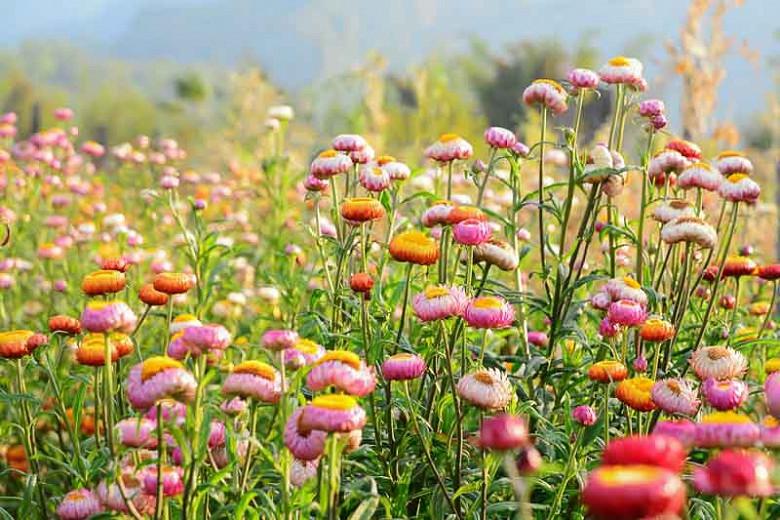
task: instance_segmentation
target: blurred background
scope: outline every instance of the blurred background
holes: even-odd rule
[[[54,106],[73,107],[83,135],[111,145],[140,135],[176,137],[205,168],[256,163],[267,107],[277,103],[293,104],[298,114],[290,137],[300,166],[336,132],[362,132],[380,153],[387,151],[413,164],[419,163],[423,147],[444,131],[456,131],[477,144],[486,125],[499,125],[517,130],[522,140],[535,141],[536,123],[519,100],[524,87],[536,77],[563,78],[571,66],[597,68],[610,57],[622,53],[644,61],[649,95],[667,102],[671,133],[700,142],[708,157],[727,147],[747,150],[755,162],[764,191],[761,218],[777,228],[775,184],[780,115],[780,2],[769,0],[491,0],[395,0],[391,2],[338,0],[37,0],[0,0],[6,22],[0,36],[0,110],[18,112],[21,137],[48,125]],[[596,141],[609,116],[610,104],[602,98],[588,106],[589,135]]]

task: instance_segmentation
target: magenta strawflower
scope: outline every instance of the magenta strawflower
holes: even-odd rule
[[[505,128],[499,127],[490,127],[484,131],[484,138],[486,143],[493,148],[502,149],[512,148],[517,142],[517,138],[513,132]]]
[[[171,497],[179,495],[184,491],[183,470],[181,467],[162,465],[161,474],[163,495],[166,497]],[[157,465],[146,466],[142,471],[144,493],[151,495],[156,494],[158,480]]]
[[[361,397],[367,395],[373,391],[376,385],[376,379],[373,367],[369,367],[354,353],[343,350],[332,350],[325,353],[307,375],[306,382],[307,387],[315,392],[324,390],[329,387],[334,387],[349,394]]]
[[[299,426],[304,429],[332,432],[346,433],[356,430],[362,429],[366,421],[365,411],[359,406],[354,398],[341,394],[329,394],[316,397],[308,404],[304,408],[300,419]]]
[[[620,325],[611,321],[608,317],[604,317],[600,322],[598,331],[600,335],[604,338],[612,338],[618,336],[621,332],[622,329]]]
[[[284,444],[297,459],[308,461],[317,459],[323,454],[327,437],[327,433],[323,431],[301,428],[301,418],[304,408],[302,407],[296,409],[289,418],[286,424],[284,432]]]
[[[694,486],[700,493],[729,497],[743,496],[754,497],[767,497],[775,494],[771,476],[774,470],[774,464],[771,458],[765,454],[758,451],[732,449],[718,453],[707,462],[706,466],[695,468],[693,476]]]
[[[383,362],[381,367],[383,378],[389,381],[400,380],[411,380],[419,377],[426,371],[426,365],[424,360],[419,356],[415,354],[403,353],[399,353],[390,357]]]
[[[639,325],[644,322],[647,317],[647,313],[642,305],[634,301],[628,300],[619,300],[610,305],[607,314],[607,319],[612,323],[629,327]]]
[[[134,366],[130,371],[127,381],[127,397],[133,407],[138,410],[147,410],[162,400],[169,399],[185,402],[189,402],[194,397],[197,384],[193,376],[178,361],[165,357],[152,357]]]
[[[181,427],[185,424],[187,411],[187,406],[183,403],[168,399],[167,400],[163,400],[148,410],[146,412],[144,416],[151,421],[156,424],[157,416],[157,408],[161,408],[161,413],[163,422],[175,425],[177,427]]]
[[[545,332],[541,331],[529,331],[527,334],[527,339],[528,343],[535,346],[540,348],[548,346],[549,342],[548,336]]]
[[[311,174],[306,177],[307,178],[303,181],[303,185],[306,190],[313,192],[321,192],[325,190],[330,186],[327,180],[320,179]]]
[[[103,506],[97,496],[91,491],[85,488],[81,488],[68,492],[63,498],[56,510],[58,517],[62,520],[84,520],[103,511]]]
[[[503,451],[515,450],[523,447],[529,444],[528,428],[526,422],[520,417],[503,413],[497,415],[483,420],[479,433],[478,444],[481,448],[490,450]]]
[[[655,434],[664,435],[675,438],[682,443],[685,447],[689,448],[694,445],[696,433],[696,424],[687,419],[681,419],[677,420],[659,420],[656,424],[652,433]]]
[[[412,307],[415,314],[421,321],[426,322],[434,321],[462,315],[469,301],[462,289],[458,287],[436,286],[430,286],[424,291],[416,295],[412,301]]]
[[[155,434],[156,427],[155,422],[144,417],[142,418],[132,418],[124,419],[116,423],[117,437],[120,443],[129,447],[154,449],[157,445],[157,438]]]
[[[142,483],[138,478],[135,468],[131,467],[123,467],[118,478],[122,479],[125,495],[130,503],[131,502],[138,512],[143,515],[153,515],[156,501],[156,497],[143,492]],[[96,491],[99,499],[104,506],[109,510],[128,514],[130,510],[117,483],[108,484],[107,480],[103,480],[99,484]]]
[[[233,395],[268,403],[276,403],[282,394],[281,378],[279,374],[271,365],[258,361],[244,361],[234,367],[230,375],[225,378],[222,388],[223,395]]]
[[[248,406],[247,401],[239,397],[234,397],[230,399],[225,401],[220,405],[220,409],[226,414],[230,416],[237,416],[243,413],[247,410]]]
[[[730,412],[715,412],[703,417],[696,425],[695,445],[702,448],[729,447],[749,447],[758,443],[761,435],[761,430],[748,416]]]
[[[665,105],[663,101],[658,99],[648,99],[640,102],[638,106],[638,111],[640,116],[650,118],[657,116],[663,115],[665,111]]]
[[[269,350],[276,351],[284,350],[295,347],[296,343],[300,340],[297,331],[282,329],[283,330],[274,329],[265,331],[260,341],[263,347]]]
[[[572,410],[572,417],[575,421],[584,426],[590,426],[596,423],[597,417],[595,410],[591,406],[587,405],[579,405]]]
[[[745,382],[737,379],[731,379],[719,381],[713,378],[707,378],[702,385],[702,394],[708,404],[717,410],[725,411],[737,408],[744,402],[748,395],[748,387]]]
[[[453,237],[456,242],[462,245],[472,246],[476,246],[485,242],[490,239],[492,232],[490,226],[487,222],[472,218],[469,218],[457,223],[453,227]]]
[[[570,71],[567,76],[567,79],[572,86],[577,89],[587,89],[594,90],[598,87],[600,80],[599,74],[589,69],[581,68],[575,68]]]
[[[463,317],[467,324],[473,328],[488,329],[496,329],[505,328],[511,326],[515,318],[514,308],[505,300],[498,296],[481,296],[470,300],[463,313]]]
[[[370,192],[379,192],[383,191],[389,187],[391,183],[391,179],[389,173],[384,169],[374,165],[368,164],[361,166],[359,173],[359,183],[364,189]]]
[[[134,329],[137,319],[134,313],[126,303],[119,301],[109,301],[111,302],[93,300],[88,303],[82,313],[80,319],[82,327],[86,330],[92,332],[106,332],[115,331],[129,333]]]
[[[768,413],[774,417],[780,419],[780,372],[773,372],[767,376],[764,385],[764,391],[766,404]]]

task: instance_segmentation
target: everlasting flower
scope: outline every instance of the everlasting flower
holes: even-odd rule
[[[188,402],[194,398],[197,383],[194,378],[184,367],[180,362],[166,357],[159,356],[150,358],[134,366],[130,371],[127,382],[127,396],[130,403],[136,410],[147,410],[162,400],[167,399],[184,402]]]
[[[325,353],[307,375],[306,382],[308,388],[315,392],[320,391],[332,386],[347,393],[361,397],[367,395],[373,391],[376,385],[376,379],[373,368],[368,366],[354,353],[343,350],[332,350]]]
[[[514,133],[506,128],[498,127],[491,127],[485,130],[484,135],[485,142],[491,147],[498,149],[505,149],[512,148],[517,143],[517,139]]]
[[[137,319],[133,312],[126,303],[119,301],[89,301],[83,311],[80,320],[83,328],[91,332],[107,332],[111,331],[130,332],[134,329]]]
[[[761,192],[761,188],[758,184],[745,174],[738,173],[730,175],[721,183],[718,191],[721,197],[730,202],[744,202],[751,204],[756,202]]]
[[[780,279],[780,263],[757,267],[757,276],[764,280],[774,281]]]
[[[298,488],[302,487],[306,482],[314,479],[317,475],[319,463],[319,459],[309,461],[305,461],[294,458],[290,469],[290,481],[292,485]]]
[[[696,215],[695,209],[691,203],[684,199],[671,199],[662,203],[654,209],[652,215],[653,219],[664,224],[680,217],[695,217]]]
[[[363,149],[359,150],[348,152],[349,157],[354,164],[369,164],[374,160],[375,156],[375,152],[372,147],[367,145]]]
[[[281,329],[274,329],[265,331],[261,339],[261,343],[264,348],[274,351],[279,351],[294,347],[299,340],[299,337],[297,332],[293,330]]]
[[[618,361],[612,360],[602,360],[592,365],[588,370],[588,378],[593,381],[604,383],[618,382],[623,380],[627,377],[628,373],[627,367]]]
[[[284,432],[284,444],[296,458],[306,461],[316,460],[324,453],[325,445],[327,438],[327,433],[323,431],[301,428],[301,417],[305,408],[301,407],[296,409],[289,418],[286,424]]]
[[[475,328],[488,329],[496,329],[509,327],[514,322],[515,314],[514,309],[511,304],[506,301],[502,298],[497,296],[481,296],[473,299],[468,303],[462,316],[468,325]]]
[[[308,339],[299,339],[293,347],[284,351],[284,361],[286,366],[295,369],[316,363],[325,353],[325,349],[320,345]]]
[[[689,361],[694,371],[701,380],[709,378],[713,378],[717,380],[721,380],[741,377],[747,368],[747,362],[744,356],[729,347],[713,346],[709,346],[700,348],[693,352]]]
[[[455,207],[452,202],[444,200],[436,200],[423,214],[421,220],[422,224],[427,227],[433,227],[439,225],[444,225],[449,223],[448,218],[450,213]]]
[[[115,424],[115,428],[117,432],[117,438],[122,445],[135,448],[145,448],[152,449],[157,447],[157,438],[155,434],[156,424],[151,420],[143,417],[138,419],[134,418],[124,419]]]
[[[411,174],[410,168],[405,164],[398,161],[392,156],[385,155],[377,158],[377,163],[388,175],[392,181],[402,181],[408,179]]]
[[[513,387],[504,373],[496,369],[480,369],[474,372],[466,374],[457,384],[457,392],[459,396],[471,404],[480,408],[490,410],[500,410],[505,408],[510,402],[514,393]]]
[[[492,231],[489,225],[485,222],[475,219],[466,219],[453,226],[453,237],[456,242],[462,245],[472,246],[476,246],[485,242],[491,238]]]
[[[527,335],[527,339],[528,343],[535,346],[540,348],[548,346],[549,342],[549,338],[545,332],[539,331],[529,331]]]
[[[372,277],[367,273],[359,272],[361,273],[354,273],[350,278],[350,287],[354,292],[368,295],[373,287],[374,281]]]
[[[537,105],[541,105],[555,115],[561,114],[567,110],[567,94],[564,88],[560,84],[555,81],[547,79],[536,79],[523,92],[523,100],[525,104],[530,106]]]
[[[372,198],[354,198],[344,200],[341,205],[340,210],[341,215],[345,220],[351,224],[357,224],[381,219],[385,215],[385,211],[380,201]]]
[[[631,300],[618,300],[609,306],[607,315],[607,319],[612,323],[624,326],[636,326],[641,324],[645,321],[647,314],[642,304],[636,302]]]
[[[658,116],[663,115],[665,111],[665,105],[663,101],[658,99],[648,99],[640,102],[638,106],[638,111],[640,116],[650,118]]]
[[[780,422],[772,416],[765,416],[760,425],[761,433],[761,443],[764,447],[771,448],[780,448]]]
[[[714,163],[716,167],[725,178],[736,173],[751,175],[753,171],[753,166],[750,160],[741,153],[734,151],[724,151],[717,155]]]
[[[353,152],[362,150],[368,146],[368,144],[362,136],[354,134],[341,134],[333,139],[332,144],[333,149],[342,152]]]
[[[186,273],[163,272],[156,275],[153,280],[153,285],[154,289],[169,295],[186,293],[196,285],[196,279],[194,275]]]
[[[127,467],[122,469],[118,478],[122,479],[122,483],[124,488],[124,498],[122,491],[117,483],[108,484],[105,480],[100,482],[97,489],[97,495],[104,506],[109,510],[124,513],[129,513],[130,509],[125,501],[125,497],[131,502],[138,512],[143,515],[153,515],[156,502],[156,497],[143,493],[142,482],[138,479],[134,468]]]
[[[473,148],[466,140],[456,134],[450,133],[445,133],[440,136],[439,140],[428,147],[425,151],[425,156],[439,162],[450,162],[454,160],[464,160],[470,158],[473,154]]]
[[[162,306],[167,304],[168,300],[168,296],[166,293],[156,290],[151,282],[143,285],[139,291],[139,300],[148,305],[153,306]]]
[[[647,295],[635,279],[626,276],[621,278],[615,278],[609,281],[601,287],[600,291],[608,295],[609,304],[599,308],[603,310],[607,310],[610,303],[623,300],[632,301],[643,307],[647,305]]]
[[[8,359],[18,359],[31,353],[28,342],[34,335],[34,331],[24,330],[14,330],[12,331],[0,332],[0,357]]]
[[[595,410],[591,406],[585,405],[581,405],[576,407],[572,411],[572,417],[575,421],[584,426],[590,426],[596,423],[597,417]]]
[[[184,490],[183,468],[175,466],[163,465],[161,471],[162,488],[164,497],[173,497],[182,494]],[[143,487],[146,494],[155,495],[158,483],[157,465],[151,465],[145,467],[143,471]]]
[[[687,419],[681,419],[679,420],[661,420],[656,423],[652,433],[655,435],[661,435],[675,438],[683,444],[687,448],[694,446],[696,431],[696,424]]]
[[[102,333],[91,333],[84,337],[76,351],[76,360],[83,365],[99,367],[105,365],[105,359],[106,341],[111,353],[111,361],[115,362],[120,358],[125,356],[131,352],[133,348],[132,340],[127,335],[119,333],[113,333],[109,335]]]
[[[83,292],[89,296],[101,295],[118,292],[125,288],[126,282],[124,273],[116,270],[101,270],[90,273],[83,278],[81,287]]]
[[[682,216],[668,222],[663,227],[661,233],[661,237],[664,242],[668,244],[673,244],[681,242],[690,242],[695,243],[701,247],[711,249],[717,243],[717,234],[714,228],[702,219],[694,216]]]
[[[702,393],[706,401],[714,408],[722,411],[731,410],[737,408],[744,402],[748,395],[748,387],[743,381],[735,379],[725,380],[719,381],[713,378],[707,378],[702,385]]]
[[[426,322],[449,318],[462,315],[469,301],[462,288],[457,287],[435,286],[430,286],[422,292],[418,294],[413,298],[412,307],[415,314],[421,321]]]
[[[686,190],[694,188],[697,188],[709,191],[717,191],[720,185],[723,180],[723,176],[709,165],[701,162],[697,162],[684,169],[677,179],[677,186],[682,189]]]
[[[774,468],[773,460],[759,451],[731,449],[722,451],[711,458],[704,467],[695,468],[693,476],[694,486],[700,493],[729,497],[743,496],[754,497],[767,497],[775,494],[771,479]]]
[[[315,397],[311,402],[304,407],[299,424],[303,429],[318,430],[329,432],[349,433],[354,430],[362,429],[366,421],[365,411],[359,406],[354,398],[344,395],[329,394]]]
[[[691,416],[695,415],[699,408],[700,402],[695,391],[691,386],[689,382],[683,379],[677,379],[673,378],[658,381],[653,385],[651,393],[652,399],[656,406],[668,414],[678,414]]]
[[[685,503],[686,490],[683,482],[674,472],[660,467],[644,465],[619,465],[615,466],[601,466],[589,474],[582,493],[582,500],[586,506],[590,517],[600,520],[624,520],[650,518],[664,518],[666,514],[673,518],[682,511]]]
[[[403,380],[412,380],[420,377],[426,371],[426,365],[424,360],[419,356],[415,354],[403,353],[399,353],[390,357],[383,362],[381,368],[383,377],[388,381]]]
[[[226,395],[234,395],[267,403],[277,403],[283,390],[281,384],[281,377],[272,366],[262,362],[253,360],[243,362],[236,365],[231,373],[223,382],[222,393]]]
[[[641,325],[639,333],[642,339],[643,340],[649,342],[660,342],[667,341],[673,338],[675,334],[675,328],[671,323],[658,317],[652,317],[648,319]]]
[[[722,277],[733,277],[750,276],[757,270],[757,263],[748,257],[740,256],[732,256],[727,258],[723,266],[723,270]]]
[[[506,451],[519,449],[529,444],[528,428],[525,421],[520,417],[503,413],[494,416],[483,420],[480,429],[478,443],[481,448],[490,450],[501,451]]]
[[[640,83],[643,73],[643,64],[638,60],[622,56],[618,56],[609,60],[605,66],[598,72],[603,82],[610,84],[625,84],[634,85]]]
[[[78,319],[63,315],[56,315],[49,318],[49,329],[52,333],[57,332],[63,332],[69,335],[75,335],[81,333],[81,324]]]
[[[764,390],[767,409],[769,414],[776,418],[780,418],[780,372],[772,372],[767,377],[764,384]]]
[[[649,179],[657,185],[664,185],[669,180],[673,178],[673,174],[678,174],[690,165],[690,161],[678,151],[672,150],[663,150],[655,155],[651,160],[648,166],[647,174]]]
[[[353,162],[347,155],[338,153],[336,150],[327,150],[320,153],[311,164],[310,169],[310,174],[314,177],[321,180],[325,180],[336,175],[348,172],[353,166]]]
[[[405,262],[420,265],[430,265],[436,263],[439,257],[439,249],[435,241],[423,233],[415,230],[401,232],[393,238],[389,246],[389,253],[396,261]]]
[[[567,76],[567,79],[572,86],[577,89],[587,89],[594,90],[597,88],[600,81],[599,75],[595,72],[591,70],[583,68],[575,68],[570,71]]]
[[[655,409],[655,405],[651,397],[651,393],[654,383],[651,379],[643,376],[631,378],[619,382],[615,390],[616,397],[622,402],[631,408],[638,411],[643,412],[651,411]]]
[[[705,416],[696,425],[695,445],[704,448],[727,447],[745,447],[754,445],[759,441],[761,432],[759,428],[748,416],[729,411],[730,412],[715,412]]]
[[[391,179],[388,172],[381,167],[369,165],[365,165],[360,168],[359,175],[359,182],[364,189],[371,192],[380,192],[390,187]]]
[[[689,141],[678,139],[670,141],[666,144],[665,149],[677,151],[687,159],[693,161],[701,160],[702,154],[700,147],[694,143]]]
[[[84,520],[103,511],[103,507],[97,496],[91,491],[85,488],[81,488],[69,492],[65,495],[56,510],[58,517],[62,520]]]
[[[171,323],[169,331],[171,334],[175,334],[181,332],[187,328],[192,327],[199,326],[203,324],[193,315],[187,314],[182,314],[175,317]]]
[[[607,445],[602,454],[602,464],[607,465],[644,465],[661,467],[676,473],[682,472],[687,456],[687,450],[681,442],[673,437],[656,434],[651,435],[635,435],[614,439]]]

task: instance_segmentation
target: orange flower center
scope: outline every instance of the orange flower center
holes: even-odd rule
[[[142,366],[141,375],[142,381],[146,381],[155,375],[169,369],[176,368],[182,368],[183,366],[181,363],[167,356],[155,356],[144,361]]]
[[[24,343],[35,333],[29,330],[12,330],[14,331],[0,332],[0,344],[7,344]]]
[[[726,150],[717,155],[716,159],[719,159],[731,157],[745,157],[743,156],[745,155],[740,152],[731,150]]]
[[[197,321],[197,319],[194,315],[188,314],[182,314],[176,317],[175,317],[173,321],[177,323],[195,321]]]
[[[415,357],[411,354],[407,353],[399,353],[390,357],[391,360],[401,361],[405,361],[413,359]]]
[[[565,93],[564,88],[556,81],[549,79],[538,79],[533,81],[533,84],[544,84],[549,85],[553,88],[560,93]]]
[[[454,133],[445,133],[440,136],[439,141],[444,143],[453,141],[459,139],[459,135]]]
[[[251,360],[240,363],[233,368],[233,373],[241,373],[252,374],[263,378],[272,381],[275,379],[276,373],[275,369],[270,365],[261,361]]]
[[[728,349],[724,347],[712,347],[708,349],[707,354],[710,360],[716,361],[727,357],[731,354]]]
[[[492,376],[489,372],[484,370],[481,370],[474,373],[473,376],[474,379],[479,382],[486,385],[491,385],[495,382]]]
[[[326,352],[322,358],[318,361],[318,365],[328,361],[338,361],[349,365],[357,370],[360,369],[361,363],[359,356],[357,354],[343,350],[332,350]]]
[[[331,149],[329,149],[322,152],[318,155],[318,157],[323,158],[330,158],[334,157],[338,155],[338,151]]]
[[[381,166],[396,161],[396,158],[392,156],[388,155],[383,155],[378,158],[377,158],[376,162]]]
[[[667,381],[666,384],[667,388],[677,395],[679,395],[682,393],[682,389],[678,381],[674,380],[670,380],[672,381]]]

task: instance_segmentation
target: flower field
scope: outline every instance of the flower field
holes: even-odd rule
[[[708,150],[669,132],[665,103],[651,97],[639,60],[616,56],[597,71],[576,68],[560,81],[542,78],[518,87],[518,96],[535,114],[534,142],[521,143],[513,130],[490,126],[478,146],[455,133],[429,136],[431,144],[411,157],[393,157],[356,133],[316,137],[316,152],[304,162],[294,160],[296,125],[293,108],[281,104],[268,110],[260,167],[248,170],[232,163],[219,173],[203,169],[175,139],[141,136],[129,143],[100,143],[81,138],[71,109],[57,109],[52,127],[21,139],[13,112],[0,117],[0,518],[280,518],[584,519],[627,520],[779,518],[777,450],[780,446],[780,340],[775,321],[780,263],[746,241],[762,194],[750,156],[737,150]],[[582,131],[590,104],[603,104],[610,115],[604,141]]]

